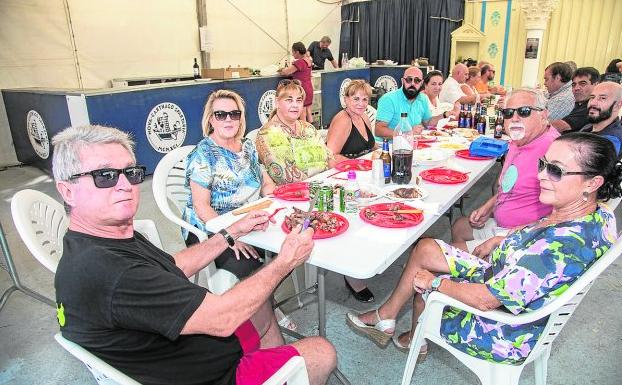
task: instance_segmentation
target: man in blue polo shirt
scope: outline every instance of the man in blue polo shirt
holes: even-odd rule
[[[427,96],[421,92],[423,85],[423,75],[420,69],[416,67],[410,67],[405,71],[401,80],[402,84],[401,88],[394,90],[383,95],[378,102],[375,130],[375,136],[379,138],[392,138],[393,132],[400,121],[400,114],[404,112],[408,113],[408,120],[415,134],[420,134],[424,127],[422,124],[435,124],[438,119],[443,117],[443,115],[432,117],[429,100]]]

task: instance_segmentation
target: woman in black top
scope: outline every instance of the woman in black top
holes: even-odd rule
[[[333,154],[336,162],[359,157],[366,154],[375,149],[375,140],[371,128],[371,123],[366,113],[372,90],[370,85],[363,80],[352,80],[345,90],[345,100],[346,108],[335,115],[332,120],[327,135],[327,146]],[[366,286],[365,281],[344,276],[346,286],[357,301],[365,302],[374,302],[374,295]]]
[[[374,137],[371,129],[371,123],[366,113],[366,109],[369,103],[372,89],[370,85],[363,80],[354,80],[349,83],[345,90],[345,109],[336,114],[333,118],[329,127],[327,137],[327,146],[333,153],[337,162],[347,159],[357,158],[375,149],[376,145]]]

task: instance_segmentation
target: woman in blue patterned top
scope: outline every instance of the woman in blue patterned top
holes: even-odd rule
[[[245,104],[237,93],[227,90],[218,90],[211,94],[205,106],[202,122],[202,127],[205,137],[187,157],[186,170],[186,187],[191,190],[183,215],[183,219],[205,232],[205,222],[219,215],[240,207],[264,195],[273,192],[274,184],[263,168],[259,164],[257,152],[253,141],[243,138],[245,131]],[[231,272],[241,279],[247,276],[261,265],[257,251],[250,245],[237,241],[235,246],[227,250],[215,260],[216,266]],[[185,232],[186,243],[191,244],[198,241],[194,235]]]
[[[423,239],[412,253],[395,290],[387,301],[377,310],[360,314],[348,313],[347,322],[356,330],[381,345],[386,345],[392,338],[398,349],[407,350],[418,319],[425,306],[423,294],[437,290],[468,305],[484,311],[501,308],[515,314],[534,311],[549,303],[564,292],[592,263],[606,252],[617,237],[615,217],[609,208],[598,201],[621,196],[620,187],[622,166],[617,160],[615,149],[607,139],[593,134],[571,133],[555,140],[539,163],[540,201],[553,206],[552,214],[532,224],[516,229],[505,237],[492,238],[474,250],[474,255],[439,240]],[[481,359],[509,364],[519,364],[524,362],[540,337],[548,318],[523,325],[508,325],[453,308],[447,308],[443,314],[440,333],[454,348]],[[394,335],[396,315],[414,293],[412,330],[400,335]],[[425,344],[419,354],[422,359],[428,351]]]

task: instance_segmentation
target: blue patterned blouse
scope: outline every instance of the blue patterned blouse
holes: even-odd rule
[[[241,152],[235,153],[216,144],[209,136],[199,142],[197,146],[188,156],[186,160],[186,174],[185,187],[190,191],[183,215],[183,219],[201,230],[205,231],[204,223],[194,210],[192,194],[190,188],[190,180],[211,191],[210,205],[219,215],[231,211],[259,198],[262,184],[262,172],[259,164],[257,152],[254,144],[251,140],[243,139]],[[187,231],[182,234],[187,238]]]

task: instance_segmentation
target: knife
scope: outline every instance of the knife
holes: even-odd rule
[[[304,214],[304,219],[301,232],[306,230],[309,227],[311,220],[310,221],[311,214],[315,206],[315,204],[318,198],[319,194],[316,193],[314,197],[310,202],[310,203],[308,211]]]

